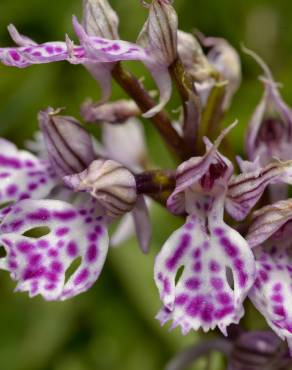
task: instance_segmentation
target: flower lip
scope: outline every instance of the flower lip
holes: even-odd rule
[[[266,117],[262,122],[261,126],[259,130],[258,136],[255,143],[256,145],[257,146],[263,142],[269,145],[280,142],[281,141],[287,136],[286,126],[282,119],[280,117],[278,118]]]
[[[176,187],[174,191],[167,200],[167,205],[173,214],[183,214],[185,210],[185,191],[190,188],[194,191],[202,193],[210,193],[210,189],[215,194],[219,191],[223,191],[226,189],[228,181],[232,175],[233,171],[233,166],[231,162],[220,154],[217,149],[225,135],[238,123],[236,121],[224,130],[222,132],[213,145],[206,137],[204,140],[207,148],[205,155],[201,157],[194,157],[183,163],[178,167],[176,175]]]

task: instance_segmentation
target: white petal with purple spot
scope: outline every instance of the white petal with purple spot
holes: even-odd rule
[[[18,281],[16,291],[28,291],[30,296],[41,295],[47,300],[64,300],[72,297],[89,289],[98,278],[104,264],[108,249],[108,235],[102,218],[97,216],[94,203],[89,207],[75,207],[63,201],[51,200],[25,200],[18,203],[3,221],[0,228],[1,235],[0,240],[8,255],[0,260],[2,268],[10,271],[12,279]],[[49,229],[49,233],[36,238],[25,236],[26,233],[40,227]],[[65,274],[72,264],[77,258],[81,258],[80,264],[75,272],[68,278]]]
[[[9,212],[10,208],[5,205],[10,204],[22,199],[31,198],[38,199],[47,196],[55,185],[56,183],[48,162],[44,160],[40,160],[29,152],[22,150],[18,150],[15,145],[3,139],[0,139],[0,206],[4,207],[0,211],[0,219]]]

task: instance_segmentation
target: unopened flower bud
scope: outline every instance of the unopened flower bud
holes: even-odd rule
[[[140,110],[134,101],[130,100],[119,100],[113,103],[97,104],[90,101],[86,101],[81,108],[81,113],[83,117],[86,122],[103,122],[115,124],[116,123],[122,123],[126,121],[130,118],[135,117],[141,114]]]
[[[38,116],[39,123],[42,134],[43,134],[45,146],[48,154],[48,157],[56,173],[61,177],[83,171],[96,157],[93,147],[90,135],[86,131],[79,123],[79,122],[72,117],[59,115],[60,111],[49,108],[48,110],[40,112]]]
[[[216,74],[216,70],[214,68],[208,60],[203,51],[201,46],[195,37],[191,34],[182,31],[178,31],[178,53],[187,72],[193,77],[196,82],[202,82]]]
[[[177,37],[178,23],[177,14],[171,4],[171,0],[153,0],[149,8],[149,16],[138,38],[138,42],[144,46],[149,48],[151,51],[162,64],[169,66],[177,57]]]
[[[232,370],[259,370],[257,369],[273,370],[288,369],[288,363],[289,361],[291,366],[291,361],[287,356],[287,347],[273,332],[267,331],[257,332],[249,332],[242,334],[236,342],[230,359],[229,368]]]
[[[83,25],[88,35],[101,37],[109,39],[119,39],[118,30],[119,19],[115,11],[111,7],[107,0],[83,0]]]
[[[76,175],[68,176],[64,179],[66,183],[76,191],[85,191],[90,193],[95,198],[96,198],[106,214],[111,217],[117,217],[132,210],[137,200],[136,183],[134,175],[127,169],[117,162],[110,160],[96,160],[84,171]]]

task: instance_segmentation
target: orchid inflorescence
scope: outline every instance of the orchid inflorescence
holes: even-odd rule
[[[256,369],[263,366],[263,359],[269,358],[269,370],[287,366],[289,357],[285,346],[278,338],[286,340],[292,352],[292,256],[291,241],[292,199],[287,199],[288,187],[292,182],[292,112],[282,99],[270,70],[258,55],[247,49],[243,50],[262,66],[264,94],[249,123],[245,142],[247,161],[235,155],[227,135],[237,122],[222,130],[222,122],[241,80],[240,59],[235,49],[224,39],[205,36],[198,32],[194,35],[179,30],[177,15],[170,0],[154,0],[150,3],[142,2],[149,14],[136,43],[119,40],[118,17],[106,0],[85,0],[82,24],[73,16],[73,27],[79,41],[76,45],[67,35],[64,41],[39,44],[19,33],[12,24],[7,28],[17,46],[0,48],[0,61],[7,66],[25,68],[31,65],[61,61],[83,65],[100,84],[102,93],[99,102],[86,101],[82,104],[81,115],[86,122],[102,126],[102,141],[98,143],[74,117],[62,115],[63,109],[48,108],[38,113],[40,130],[37,141],[29,145],[36,154],[18,148],[3,138],[0,142],[0,240],[7,254],[0,259],[1,268],[10,272],[11,278],[18,282],[15,290],[28,292],[31,297],[40,294],[45,300],[64,300],[86,291],[96,282],[104,265],[109,245],[118,245],[135,230],[141,250],[145,253],[149,251],[151,228],[149,208],[155,200],[186,222],[168,238],[155,259],[154,276],[163,305],[156,318],[162,323],[172,320],[172,328],[180,326],[183,334],[200,329],[206,332],[217,327],[229,339],[204,345],[201,352],[195,348],[169,365],[169,369],[179,369],[186,365],[186,360],[219,347],[228,356],[230,369]],[[140,115],[152,122],[179,163],[177,169],[152,169],[149,164]],[[234,340],[230,334],[230,325],[239,323],[244,314],[243,303],[248,296],[274,332],[240,332]],[[135,78],[120,62],[134,60],[143,62],[159,88],[159,102],[145,89],[141,80]],[[164,109],[172,94],[173,81],[183,102],[179,121]],[[131,99],[109,102],[112,78],[122,87]],[[114,234],[109,238],[107,227],[121,217],[121,222]],[[78,267],[69,277],[67,271],[78,258],[80,262]]]

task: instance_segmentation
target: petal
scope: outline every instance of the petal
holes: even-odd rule
[[[288,199],[264,207],[253,213],[253,217],[252,222],[247,234],[246,239],[251,247],[257,246],[265,241],[278,231],[283,226],[292,219],[292,199]]]
[[[120,216],[132,210],[135,205],[137,199],[136,182],[134,176],[128,169],[117,162],[110,160],[94,160],[87,169],[80,173],[64,177],[63,180],[67,185],[76,191],[85,191],[91,194],[95,198],[108,216],[113,217]]]
[[[151,109],[141,115],[145,118],[150,118],[154,116],[161,111],[170,99],[172,91],[172,83],[170,75],[167,66],[157,64],[150,62],[144,61],[144,63],[149,70],[154,80],[157,85],[159,91],[160,97],[159,103]]]
[[[10,207],[5,207],[6,203],[13,203],[21,199],[30,198],[38,199],[47,196],[56,184],[56,181],[48,162],[44,160],[40,160],[36,157],[27,151],[17,149],[15,145],[3,139],[0,139],[0,206],[4,207],[0,211],[0,220],[10,209]]]
[[[234,177],[229,183],[225,207],[228,213],[237,221],[243,220],[261,197],[264,191],[268,185],[281,183],[292,184],[292,161],[283,162],[275,161],[269,164],[265,167],[255,171],[244,173]]]
[[[38,44],[31,39],[26,36],[22,35],[17,31],[16,27],[12,24],[11,24],[7,27],[11,38],[15,43],[16,45],[21,46],[34,46]]]
[[[17,291],[28,291],[30,296],[41,295],[47,300],[62,300],[70,298],[89,289],[97,279],[103,267],[108,248],[108,236],[102,218],[96,217],[94,202],[88,207],[77,208],[65,202],[54,200],[25,200],[18,203],[4,220],[0,227],[1,233],[0,239],[8,255],[1,260],[1,267],[10,271],[12,279],[18,281]],[[49,229],[49,233],[38,238],[27,237],[23,235],[29,231],[40,227]],[[67,279],[66,272],[75,260],[80,257],[81,261],[76,271]]]
[[[131,237],[133,236],[135,232],[135,228],[133,218],[131,214],[132,213],[126,213],[121,219],[117,227],[112,235],[111,234],[110,241],[110,245],[113,247],[118,247],[125,242]]]
[[[256,253],[257,278],[255,283],[249,294],[251,300],[255,306],[265,318],[270,326],[280,338],[287,339],[291,353],[292,349],[292,276],[291,253],[279,245],[273,250],[273,245],[269,251],[267,247],[258,247]]]
[[[147,205],[144,197],[141,195],[137,197],[136,207],[135,205],[132,212],[133,214],[134,223],[137,237],[140,247],[143,253],[148,253],[150,248],[150,243],[152,232],[150,217]]]
[[[79,39],[81,44],[84,48],[89,63],[91,59],[94,62],[113,62],[131,60],[137,60],[143,62],[150,72],[158,87],[160,95],[160,100],[157,106],[156,106],[147,112],[143,114],[144,117],[149,118],[155,115],[164,107],[171,97],[171,80],[167,64],[161,62],[152,51],[151,48],[149,49],[141,47],[139,45],[119,40],[109,40],[96,37],[91,37],[87,35],[84,29],[75,16],[73,18],[73,26],[76,34]]]
[[[259,103],[256,108],[249,122],[245,141],[245,146],[246,152],[248,157],[251,161],[254,160],[257,155],[256,150],[257,146],[256,145],[256,141],[266,109],[267,109],[267,99],[266,95],[264,95]]]
[[[183,214],[185,210],[185,206],[184,191],[188,188],[195,184],[207,173],[209,168],[213,161],[218,161],[227,169],[225,177],[226,177],[226,184],[233,171],[232,163],[226,158],[219,154],[217,150],[222,140],[227,134],[237,123],[237,120],[222,132],[213,145],[205,138],[206,150],[206,154],[201,157],[194,157],[184,162],[177,168],[176,175],[176,186],[175,190],[167,200],[167,205],[173,214]]]
[[[160,311],[158,318],[162,324],[172,318],[174,327],[180,325],[184,334],[191,329],[197,330],[201,328],[205,331],[218,327],[226,335],[226,327],[232,323],[238,323],[244,312],[242,304],[254,280],[255,266],[253,255],[248,245],[239,233],[224,223],[223,218],[223,205],[222,200],[213,204],[213,209],[205,217],[198,207],[198,214],[189,216],[184,226],[174,232],[162,248],[155,261],[155,281],[165,308]],[[178,276],[181,266],[184,266],[181,276]]]
[[[40,127],[44,137],[44,142],[48,153],[48,157],[56,173],[61,177],[81,172],[96,158],[96,155],[93,148],[91,136],[89,134],[74,117],[64,116],[60,115],[60,109],[55,110],[49,107],[47,110],[39,112],[38,117]]]
[[[137,203],[132,212],[125,215],[122,218],[110,240],[113,247],[117,247],[118,246],[126,241],[136,233],[140,248],[143,253],[148,253],[150,248],[150,242],[152,233],[152,229],[149,214],[148,208],[150,202],[145,202],[144,196],[138,196]]]
[[[268,163],[274,157],[284,160],[291,159],[292,153],[289,144],[291,140],[292,128],[292,112],[290,108],[283,100],[278,90],[279,84],[276,83],[269,68],[263,60],[256,53],[243,47],[243,51],[254,59],[262,69],[264,73],[264,77],[259,77],[264,84],[264,94],[252,117],[248,127],[248,131],[246,139],[246,149],[249,159],[253,160],[255,156],[259,155],[262,164]],[[265,136],[265,126],[267,133]],[[272,128],[268,126],[273,124]],[[269,121],[275,121],[274,123]]]
[[[67,46],[65,42],[49,42],[44,44],[36,45],[24,46],[16,47],[0,48],[0,62],[6,65],[20,68],[24,68],[36,64],[40,64],[54,62],[59,61],[68,60]],[[76,59],[80,53],[80,49],[76,49]]]
[[[93,64],[89,63],[85,63],[84,66],[89,72],[95,80],[99,83],[101,92],[101,96],[98,102],[100,104],[107,102],[110,97],[112,93],[112,74],[111,74],[113,67],[113,63],[97,63]]]
[[[146,142],[143,127],[140,121],[134,118],[133,118],[122,124],[118,125],[104,124],[102,131],[102,140],[108,157],[119,162],[128,167],[134,170],[141,169],[145,163],[147,155]]]

